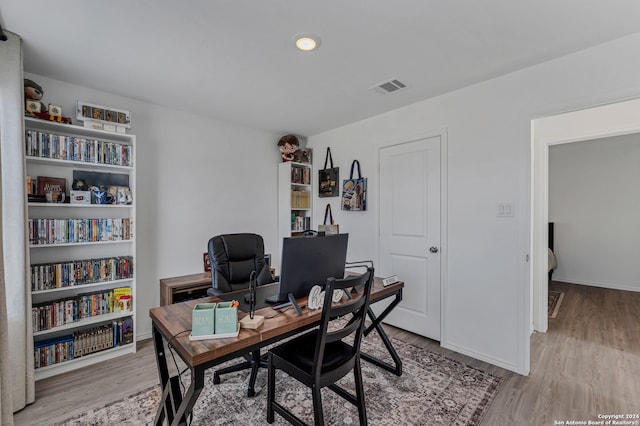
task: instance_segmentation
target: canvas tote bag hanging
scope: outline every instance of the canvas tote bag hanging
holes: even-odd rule
[[[362,178],[361,173],[360,164],[358,160],[354,160],[352,163],[350,173],[350,178],[344,180],[343,184],[342,203],[342,210],[351,211],[366,211],[366,190],[367,178]],[[358,178],[354,178],[354,168],[357,165]]]
[[[339,189],[337,185],[339,180],[339,167],[334,167],[331,152],[329,147],[327,147],[324,168],[319,171],[319,197],[334,197],[339,196]],[[327,167],[329,161],[330,166],[328,169]]]
[[[323,224],[318,225],[318,232],[323,232],[327,235],[339,234],[339,224],[334,224],[334,220],[332,214],[331,207],[330,203],[326,205],[324,219]],[[330,219],[330,224],[327,224],[327,220],[328,216]]]

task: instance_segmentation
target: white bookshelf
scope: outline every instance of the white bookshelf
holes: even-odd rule
[[[312,189],[312,184],[313,180],[311,164],[291,162],[283,162],[278,165],[278,239],[280,245],[279,252],[282,253],[282,238],[289,237],[300,234],[312,226],[312,202],[313,198]],[[298,179],[302,173],[306,174],[307,179]]]
[[[83,260],[126,256],[133,258],[132,277],[42,290],[31,291],[33,304],[38,305],[59,300],[67,300],[79,295],[98,291],[105,292],[117,287],[130,287],[132,291],[132,310],[127,312],[114,312],[92,316],[46,329],[32,332],[34,344],[53,338],[71,335],[76,331],[89,330],[97,326],[128,318],[133,320],[133,342],[43,367],[36,368],[34,377],[38,380],[97,363],[136,351],[136,249],[135,230],[137,226],[136,215],[136,188],[135,165],[136,160],[135,135],[116,133],[30,118],[25,118],[26,131],[35,131],[58,135],[89,139],[128,146],[131,157],[131,165],[110,164],[43,157],[29,154],[24,150],[27,175],[33,178],[40,176],[66,178],[65,192],[68,200],[73,178],[73,170],[92,172],[126,175],[133,198],[133,204],[113,204],[107,205],[27,202],[28,219],[106,219],[129,218],[133,223],[130,239],[89,242],[75,242],[56,244],[35,244],[29,241],[29,272],[32,265],[69,262]],[[30,274],[26,285],[28,290],[32,288]]]

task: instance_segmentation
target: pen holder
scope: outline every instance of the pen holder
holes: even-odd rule
[[[192,335],[195,336],[209,335],[214,334],[215,326],[215,311],[216,303],[202,303],[195,306],[192,312]]]
[[[238,316],[237,311],[237,306],[232,306],[233,302],[221,302],[216,305],[215,310],[215,334],[231,333],[235,333],[237,329]]]

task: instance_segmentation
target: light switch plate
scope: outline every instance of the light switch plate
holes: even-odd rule
[[[505,218],[514,217],[514,203],[510,202],[505,202],[507,203],[499,203],[497,206],[497,212],[496,216],[499,218]]]
[[[383,278],[382,282],[384,287],[395,283],[399,281],[397,276],[394,275],[386,278]]]

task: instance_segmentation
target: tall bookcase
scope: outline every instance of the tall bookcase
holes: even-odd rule
[[[278,167],[278,204],[279,208],[278,217],[278,232],[280,247],[282,244],[282,238],[301,234],[306,230],[311,229],[312,223],[312,169],[311,164],[291,162],[281,162]]]
[[[136,351],[136,276],[135,272],[136,252],[135,228],[136,222],[135,136],[34,119],[25,118],[25,160],[27,177],[24,181],[28,188],[30,178],[43,177],[66,178],[66,202],[58,203],[29,201],[27,194],[29,224],[28,228],[30,280],[25,285],[31,290],[35,373],[36,380],[45,378]],[[72,204],[69,200],[74,171],[93,173],[100,178],[116,178],[127,182],[133,200],[128,204]],[[131,295],[131,299],[123,298],[123,303],[116,303],[122,293]]]

